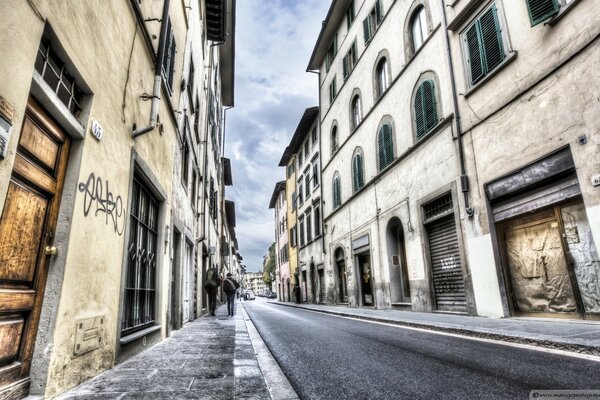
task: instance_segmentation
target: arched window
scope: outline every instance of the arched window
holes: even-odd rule
[[[333,182],[332,186],[333,190],[332,196],[333,194],[333,209],[337,209],[341,204],[341,188],[339,175],[336,171],[336,173],[333,178]]]
[[[379,171],[381,171],[387,167],[394,159],[393,146],[392,133],[392,129],[389,124],[385,124],[379,129],[378,140],[378,163]]]
[[[361,122],[362,120],[362,109],[361,104],[360,97],[357,93],[352,99],[351,105],[352,117],[352,125],[353,123],[352,129],[356,129]]]
[[[356,192],[361,189],[364,185],[364,181],[363,160],[362,154],[360,151],[356,151],[352,161],[353,191]]]
[[[414,103],[415,126],[416,132],[416,139],[419,140],[422,138],[437,125],[438,121],[437,116],[437,107],[435,95],[435,86],[433,80],[424,80],[415,92]]]
[[[385,91],[388,87],[389,83],[388,70],[388,63],[387,58],[383,57],[379,62],[376,69],[377,87],[377,94],[379,98]]]
[[[411,23],[412,42],[413,50],[413,54],[419,49],[428,35],[425,8],[421,6],[417,10],[414,14]]]
[[[337,126],[335,126],[332,128],[331,135],[331,152],[334,153],[338,148],[338,143]]]

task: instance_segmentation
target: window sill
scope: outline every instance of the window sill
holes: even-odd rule
[[[161,325],[154,325],[149,327],[120,338],[120,345],[125,345],[145,336],[150,334],[161,329]]]
[[[463,95],[466,98],[476,91],[481,87],[493,77],[501,70],[517,58],[518,52],[516,51],[511,51],[507,57],[502,63],[497,66],[490,72],[480,81],[475,84],[468,89]]]

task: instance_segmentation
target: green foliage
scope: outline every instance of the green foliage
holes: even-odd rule
[[[268,287],[270,287],[275,275],[276,258],[275,251],[275,243],[273,242],[269,248],[269,254],[263,260],[263,280]]]

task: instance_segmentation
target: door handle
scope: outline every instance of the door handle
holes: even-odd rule
[[[46,246],[45,249],[45,254],[51,256],[53,256],[57,254],[57,248],[53,246]]]

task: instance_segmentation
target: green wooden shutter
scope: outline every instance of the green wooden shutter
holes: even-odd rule
[[[363,183],[362,158],[360,154],[356,154],[354,157],[353,168],[353,176],[354,190],[355,192],[359,190],[363,185]]]
[[[348,56],[345,56],[343,59],[343,78],[345,79],[347,78],[349,74],[348,61]]]
[[[480,26],[480,29],[483,46],[485,73],[486,73],[492,70],[504,60],[505,54],[502,43],[502,39],[501,32],[498,20],[497,10],[494,4],[492,7],[481,16],[478,22]]]
[[[428,80],[422,83],[421,88],[422,92],[423,102],[424,117],[426,132],[428,132],[437,125],[437,114],[436,107],[435,90],[433,81]]]
[[[552,17],[558,13],[560,9],[560,5],[557,0],[526,0],[530,21],[532,27],[537,25],[542,22],[543,22]]]
[[[371,36],[371,33],[370,18],[368,17],[363,20],[363,27],[364,39],[366,45],[370,40]]]
[[[381,127],[379,134],[378,142],[379,148],[379,169],[380,171],[386,168],[393,160],[393,145],[391,131],[391,127],[386,124]]]
[[[377,0],[375,6],[376,17],[377,25],[382,21],[383,17],[383,8],[382,10],[381,0]]]
[[[481,48],[479,41],[478,29],[478,25],[476,22],[467,30],[464,36],[464,39],[468,53],[468,63],[470,67],[471,84],[473,84],[479,80],[484,74],[482,59]]]
[[[417,90],[415,94],[414,103],[415,122],[416,132],[416,136],[417,140],[421,139],[425,135],[426,131],[426,125],[424,117],[423,97],[422,84]]]

